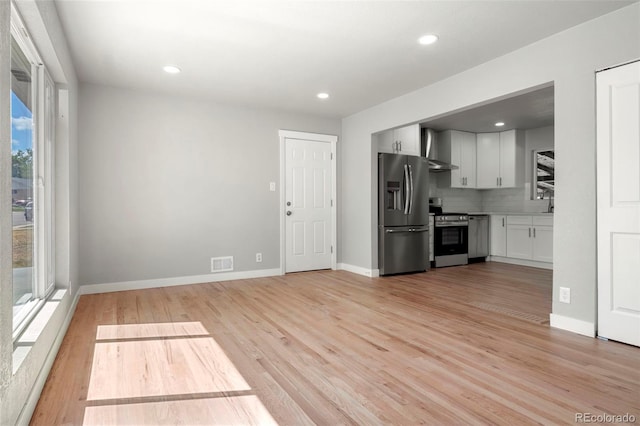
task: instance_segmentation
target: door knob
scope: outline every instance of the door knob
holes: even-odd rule
[[[289,206],[291,206],[291,202],[289,201],[287,201],[286,205]]]
[[[291,211],[287,211],[286,214],[288,216],[289,216],[293,213]]]

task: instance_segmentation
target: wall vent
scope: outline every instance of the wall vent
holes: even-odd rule
[[[213,273],[233,271],[233,256],[226,256],[224,257],[215,257],[211,258],[211,272]]]

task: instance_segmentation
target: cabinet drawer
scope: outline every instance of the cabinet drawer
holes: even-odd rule
[[[508,215],[507,218],[507,224],[510,225],[532,225],[532,216],[520,215]]]
[[[533,216],[533,225],[538,226],[553,226],[553,216]]]

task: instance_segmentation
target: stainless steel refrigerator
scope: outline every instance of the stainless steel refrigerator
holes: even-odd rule
[[[379,210],[378,214],[379,232],[378,262],[380,275],[385,275],[427,270],[429,266],[429,161],[424,157],[380,153],[378,157]]]

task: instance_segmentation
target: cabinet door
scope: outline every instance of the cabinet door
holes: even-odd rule
[[[507,225],[507,257],[523,259],[532,259],[532,226],[528,225]]]
[[[477,181],[476,186],[479,188],[496,188],[500,186],[500,176],[501,142],[500,133],[479,133],[476,135],[477,163]]]
[[[552,263],[553,261],[553,228],[549,226],[538,226],[533,228],[533,260]]]
[[[490,215],[490,254],[493,256],[500,256],[505,257],[507,254],[507,240],[506,215]]]
[[[476,188],[476,141],[475,134],[466,132],[458,132],[461,146],[460,149],[460,169],[462,177],[464,178],[462,187],[469,188]]]
[[[395,153],[394,146],[394,132],[391,130],[384,132],[377,135],[377,142],[378,146],[377,148],[379,153]]]
[[[518,149],[516,137],[516,130],[510,130],[512,131],[501,132],[499,136],[500,154],[500,163],[499,168],[500,178],[499,182],[501,187],[514,187],[518,186],[517,175],[518,167],[524,167],[524,164],[518,164],[519,161],[523,161],[518,154]]]
[[[439,134],[438,145],[438,149],[439,159],[459,167],[458,168],[442,175],[443,184],[452,188],[475,188],[476,162],[475,133],[447,130]]]
[[[400,128],[394,130],[394,140],[397,140],[400,144],[400,151],[402,154],[420,156],[420,129],[418,124],[414,124],[416,125],[407,126]]]
[[[479,231],[478,226],[478,222],[476,218],[472,216],[469,216],[468,232],[467,245],[468,250],[467,250],[469,258],[474,258],[478,256],[478,235]]]
[[[458,166],[459,169],[451,170],[451,188],[464,188],[464,181],[463,176],[464,169],[461,163],[462,153],[462,140],[461,133],[463,132],[452,131],[450,134],[450,160],[451,164]]]

